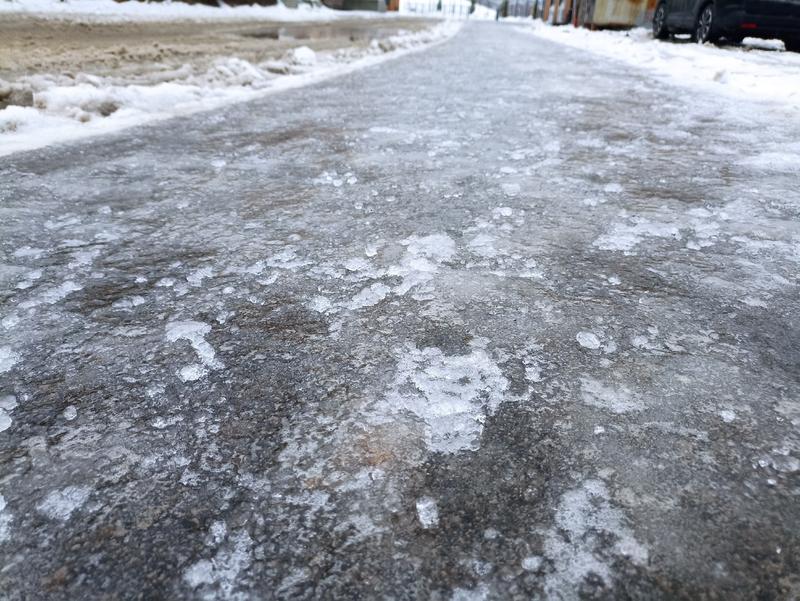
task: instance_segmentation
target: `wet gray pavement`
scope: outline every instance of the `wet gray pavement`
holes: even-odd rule
[[[800,594],[800,336],[798,284],[800,188],[782,150],[800,137],[800,123],[775,109],[715,98],[494,23],[472,24],[443,45],[321,84],[116,135],[0,159],[0,592],[5,600],[171,599],[796,599]]]

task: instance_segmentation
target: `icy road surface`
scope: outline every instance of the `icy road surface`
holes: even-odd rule
[[[470,25],[454,39],[431,50],[304,89],[95,140],[0,158],[1,328],[0,355],[0,588],[6,600],[169,599],[794,599],[800,592],[800,341],[798,145],[800,122],[779,110],[668,85],[638,71],[492,23]]]

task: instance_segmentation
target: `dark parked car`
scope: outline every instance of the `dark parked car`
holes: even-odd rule
[[[656,9],[653,21],[653,33],[656,38],[665,39],[672,33],[690,33],[693,40],[700,43],[714,42],[721,38],[736,43],[740,42],[744,37],[775,38],[783,40],[788,50],[800,51],[800,0],[661,0]]]

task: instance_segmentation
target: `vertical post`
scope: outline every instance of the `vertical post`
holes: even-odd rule
[[[570,10],[571,9],[573,4],[573,0],[564,0],[563,13],[564,11],[564,18],[563,23],[567,24],[571,22],[571,19],[568,19],[569,14]]]

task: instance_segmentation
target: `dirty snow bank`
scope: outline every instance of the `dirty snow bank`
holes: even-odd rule
[[[314,7],[304,4],[295,9],[288,8],[279,2],[276,6],[262,6],[256,5],[231,7],[224,4],[217,7],[196,4],[192,5],[181,2],[140,2],[136,1],[118,2],[111,0],[1,0],[0,5],[0,14],[9,13],[24,14],[41,18],[89,20],[95,22],[165,21],[172,20],[217,21],[254,19],[287,22],[294,21],[328,21],[344,18],[365,18],[378,16],[383,17],[383,13],[360,11],[337,11],[322,7]]]
[[[555,27],[535,21],[521,30],[545,39],[581,49],[637,67],[643,67],[653,74],[667,79],[672,83],[702,88],[708,91],[738,98],[779,103],[793,109],[800,108],[800,54],[773,50],[783,46],[778,42],[758,41],[738,47],[718,47],[678,41],[673,43],[654,40],[647,29],[641,28],[626,32],[592,31],[570,27]]]
[[[73,76],[59,74],[30,76],[14,83],[34,90],[34,107],[10,106],[0,111],[0,156],[109,132],[183,114],[217,108],[227,104],[249,100],[274,92],[313,83],[421,49],[449,38],[461,28],[461,22],[447,21],[425,30],[413,32],[404,31],[379,41],[375,40],[366,48],[351,47],[324,53],[316,53],[308,47],[292,48],[279,60],[270,60],[256,64],[234,57],[219,58],[207,71],[197,72],[190,64],[170,71],[155,70],[147,75],[134,78],[100,77],[83,73]],[[7,85],[0,79],[0,89]]]

